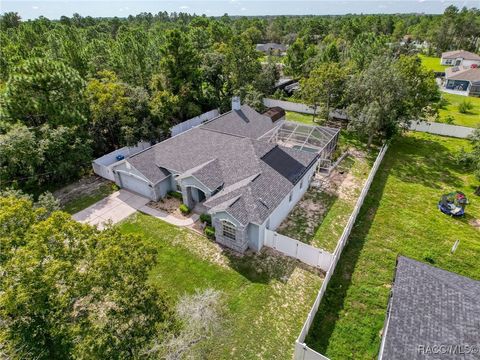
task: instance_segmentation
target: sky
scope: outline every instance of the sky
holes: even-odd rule
[[[327,0],[262,0],[258,1],[252,0],[187,0],[151,1],[139,0],[135,1],[117,0],[101,0],[97,1],[85,0],[0,0],[0,13],[12,11],[18,12],[23,19],[31,19],[43,16],[52,19],[58,19],[61,15],[71,16],[75,13],[85,16],[102,17],[124,17],[144,12],[157,13],[161,11],[203,14],[210,16],[220,16],[224,14],[249,16],[254,15],[340,15],[350,13],[423,13],[438,14],[443,12],[446,7],[452,4],[458,7],[480,7],[480,1],[462,0],[396,0],[392,1],[380,0],[341,0],[337,1]]]

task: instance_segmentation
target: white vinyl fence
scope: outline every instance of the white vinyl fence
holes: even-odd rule
[[[275,107],[277,106],[283,108],[284,110],[308,114],[314,114],[316,110],[312,107],[308,105],[300,103],[296,103],[288,101],[279,100],[267,98],[263,98],[263,102],[266,107]]]
[[[371,184],[389,146],[385,145],[381,150],[377,157],[375,162],[354,208],[347,223],[334,251],[333,258],[324,280],[318,294],[305,322],[300,334],[295,344],[294,360],[328,360],[328,358],[308,347],[304,342],[316,314],[319,306],[339,259],[346,244],[357,217],[370,188]]]
[[[408,129],[415,131],[424,132],[439,135],[448,136],[460,138],[466,138],[473,133],[474,129],[469,127],[460,126],[447,124],[443,123],[427,122],[423,121],[413,121]]]
[[[296,103],[292,102],[268,98],[263,98],[263,104],[267,107],[275,107],[277,106],[283,108],[284,110],[301,113],[314,115],[313,114],[317,113],[314,107],[301,103]],[[330,116],[334,118],[343,119],[347,119],[346,112],[339,109],[330,111]]]
[[[329,268],[333,259],[333,255],[326,251],[301,242],[286,236],[280,234],[274,231],[266,229],[265,232],[265,246],[269,247],[286,255],[297,259],[308,265],[320,268],[326,272]]]
[[[92,162],[92,166],[95,173],[100,176],[109,180],[114,181],[114,176],[112,168],[118,163],[124,160],[117,160],[117,156],[121,155],[126,158],[138,153],[151,146],[149,142],[139,142],[136,146],[128,147],[124,147],[104,155],[101,157],[96,159]]]
[[[220,114],[219,113],[218,109],[214,109],[210,111],[209,111],[198,116],[185,121],[172,127],[170,130],[171,132],[171,136],[175,136],[203,123],[216,117]]]

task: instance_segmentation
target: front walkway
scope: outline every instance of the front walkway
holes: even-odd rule
[[[176,226],[190,226],[198,220],[199,216],[195,214],[186,219],[179,219],[169,214],[152,208],[146,205],[150,200],[142,196],[130,192],[124,189],[121,189],[96,203],[73,215],[72,218],[82,223],[87,223],[96,226],[101,230],[105,228],[106,224],[110,222],[114,224],[119,222],[136,212],[137,210],[144,213],[160,219]]]
[[[73,215],[72,218],[82,223],[87,223],[96,226],[100,229],[103,229],[108,222],[117,223],[134,213],[141,207],[147,204],[151,200],[123,189],[121,189],[96,203]]]

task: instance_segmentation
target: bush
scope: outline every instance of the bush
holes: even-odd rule
[[[211,226],[212,223],[211,216],[208,214],[205,213],[200,215],[200,220],[202,223],[206,223]]]
[[[187,205],[183,204],[182,203],[179,207],[179,211],[180,210],[182,214],[186,215],[190,213],[191,210],[190,209]]]
[[[183,198],[182,194],[181,192],[173,191],[169,191],[168,194],[170,196],[177,199],[182,200]]]
[[[204,234],[210,239],[214,239],[215,237],[215,228],[211,226],[206,226],[204,230]]]
[[[454,118],[452,115],[447,115],[449,116],[446,116],[444,120],[445,120],[445,123],[449,124],[453,124],[455,119]]]
[[[460,113],[465,114],[469,113],[473,108],[473,104],[469,101],[468,100],[464,100],[458,105],[458,109]]]

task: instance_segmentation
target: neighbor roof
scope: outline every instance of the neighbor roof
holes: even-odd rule
[[[397,265],[390,307],[390,312],[384,335],[383,351],[380,358],[385,360],[408,359],[453,359],[452,355],[433,354],[429,356],[422,352],[422,347],[444,345],[477,345],[480,338],[480,282],[454,273],[450,272],[401,256],[397,259]],[[478,354],[465,354],[461,359],[478,359]]]
[[[452,68],[447,68],[446,71],[446,78],[450,80],[463,80],[467,81],[474,82],[480,81],[480,68],[464,68],[454,67]]]
[[[279,50],[283,52],[284,51],[287,49],[285,45],[277,43],[267,43],[263,44],[257,44],[256,46],[256,50],[258,51],[262,51],[267,52],[273,50]]]
[[[203,203],[213,212],[222,210],[227,211],[244,225],[249,222],[262,223],[268,216],[288,194],[306,171],[314,164],[318,154],[283,147],[256,139],[275,127],[271,119],[258,113],[244,104],[240,110],[227,113],[207,123],[159,143],[127,160],[153,183],[163,180],[172,173],[179,174],[181,179],[192,175],[211,190],[221,190]]]
[[[442,58],[451,59],[462,58],[466,60],[480,60],[480,56],[474,53],[468,51],[460,50],[454,50],[456,51],[451,51],[442,53]]]

